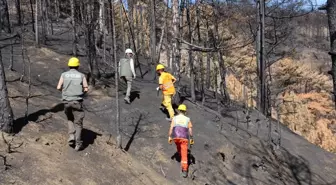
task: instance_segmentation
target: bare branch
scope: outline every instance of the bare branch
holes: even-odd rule
[[[243,48],[253,43],[254,41],[254,39],[245,44],[241,45],[236,44],[235,46],[230,48],[226,47],[218,47],[208,48],[200,46],[193,44],[192,44],[188,42],[183,39],[175,38],[177,39],[181,42],[187,45],[192,47],[191,50],[196,51],[209,52],[226,51],[230,51],[230,50]],[[189,48],[185,48],[183,49],[189,50]]]

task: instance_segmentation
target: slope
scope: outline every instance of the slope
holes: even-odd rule
[[[25,111],[23,98],[27,93],[27,84],[18,81],[20,74],[16,72],[6,72],[12,104],[16,118],[15,129],[18,134],[14,136],[13,146],[21,146],[15,150],[21,153],[14,152],[7,154],[8,169],[1,173],[1,184],[149,184],[303,184],[336,184],[336,159],[334,155],[308,142],[280,124],[282,138],[279,149],[276,145],[280,129],[274,129],[276,125],[272,120],[268,120],[254,110],[250,110],[248,121],[246,111],[237,105],[226,108],[219,117],[207,108],[197,106],[185,100],[188,107],[188,114],[193,120],[196,144],[191,150],[190,178],[186,179],[181,179],[179,163],[174,161],[175,147],[167,144],[167,135],[169,124],[164,119],[164,114],[159,109],[161,97],[157,96],[155,89],[157,85],[153,79],[151,68],[143,69],[149,71],[143,79],[136,78],[134,91],[132,95],[135,99],[131,105],[121,104],[123,143],[124,149],[133,156],[130,156],[113,149],[113,141],[109,137],[109,132],[115,138],[115,127],[114,123],[115,103],[113,83],[114,79],[106,79],[101,81],[96,88],[91,90],[85,102],[86,113],[84,138],[87,147],[81,152],[75,153],[66,146],[66,125],[59,98],[59,93],[55,89],[60,73],[66,69],[66,56],[45,48],[37,49],[33,47],[27,47],[27,53],[32,63],[31,71],[33,80],[32,93],[34,97],[30,99],[29,116],[29,124],[25,123],[22,117]],[[14,67],[18,72],[22,70],[19,56]],[[268,138],[268,129],[273,129],[270,143],[266,142]],[[212,105],[213,98],[208,95],[207,104]],[[5,53],[4,60],[7,67],[9,57]],[[125,84],[121,84],[121,96]],[[13,136],[4,136],[9,140]],[[85,58],[81,61],[85,65]]]

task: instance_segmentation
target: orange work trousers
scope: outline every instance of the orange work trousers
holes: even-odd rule
[[[177,150],[181,158],[181,166],[183,171],[188,171],[188,139],[184,139],[176,138],[175,140],[174,138],[175,145],[176,143]]]

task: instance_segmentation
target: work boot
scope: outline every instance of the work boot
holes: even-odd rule
[[[129,98],[124,98],[125,103],[130,104],[131,103]]]
[[[188,174],[188,172],[183,170],[182,171],[182,177],[187,178]]]
[[[70,134],[68,139],[68,143],[70,147],[71,146],[75,144],[75,135],[74,134]]]
[[[80,151],[82,149],[82,145],[80,144],[76,144],[75,150],[78,151]]]

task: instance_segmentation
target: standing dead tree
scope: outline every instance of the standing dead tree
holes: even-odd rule
[[[85,44],[87,49],[87,53],[89,66],[89,70],[88,79],[90,84],[94,86],[97,79],[101,78],[100,77],[100,73],[98,67],[97,55],[96,50],[96,44],[95,39],[96,41],[95,30],[97,21],[97,17],[94,15],[95,11],[93,2],[89,1],[86,4],[86,14],[84,22],[85,32]]]
[[[151,28],[150,38],[151,42],[151,63],[153,66],[156,62],[156,25],[155,8],[155,0],[151,0],[150,8],[151,18],[151,24],[150,22]]]
[[[333,93],[335,105],[336,108],[336,1],[332,0],[328,0],[326,5],[320,8],[321,10],[325,10],[327,11],[328,21],[330,36],[330,50],[329,54],[331,55],[332,65],[332,67],[329,73],[332,77],[333,81]]]
[[[21,25],[22,21],[21,14],[21,0],[15,0],[15,4],[17,17],[17,24],[20,25]]]
[[[74,56],[77,56],[77,51],[78,37],[76,29],[75,13],[75,0],[71,0],[70,2],[71,8],[71,21],[73,32],[73,46],[72,50],[73,50],[72,52]]]
[[[172,69],[173,67],[173,73],[176,78],[178,83],[180,80],[180,62],[181,58],[180,45],[180,41],[177,39],[173,39],[172,47],[173,55],[173,64]],[[172,4],[173,22],[173,33],[175,37],[180,38],[180,23],[179,4],[179,0],[172,0]]]
[[[0,0],[0,34],[2,30],[3,30],[8,33],[11,33],[10,23],[9,16],[8,5],[7,0]]]
[[[111,10],[112,27],[113,41],[113,52],[114,58],[115,76],[115,83],[116,105],[116,109],[117,109],[116,113],[116,117],[117,135],[117,148],[122,148],[122,143],[120,123],[120,116],[119,97],[119,79],[118,68],[117,53],[116,40],[117,38],[115,28],[115,24],[114,5],[112,1],[112,0],[109,1],[111,1],[110,4],[112,5]]]
[[[135,53],[139,53],[137,51],[135,40],[133,28],[133,22],[130,22],[130,20],[128,16],[125,8],[122,2],[122,0],[119,2],[121,2],[124,13],[129,26],[129,30],[132,40],[131,38],[133,45],[133,46]],[[139,69],[140,74],[141,78],[143,78],[143,74],[141,68],[141,64],[140,64],[138,55],[135,55],[136,67],[140,68]],[[132,14],[133,16],[133,13]]]
[[[8,92],[5,79],[5,73],[2,58],[1,48],[0,50],[0,98],[1,96],[0,103],[0,113],[1,111],[0,118],[0,130],[9,133],[13,132],[14,127],[13,122],[13,118],[14,118],[12,110],[8,97]]]

